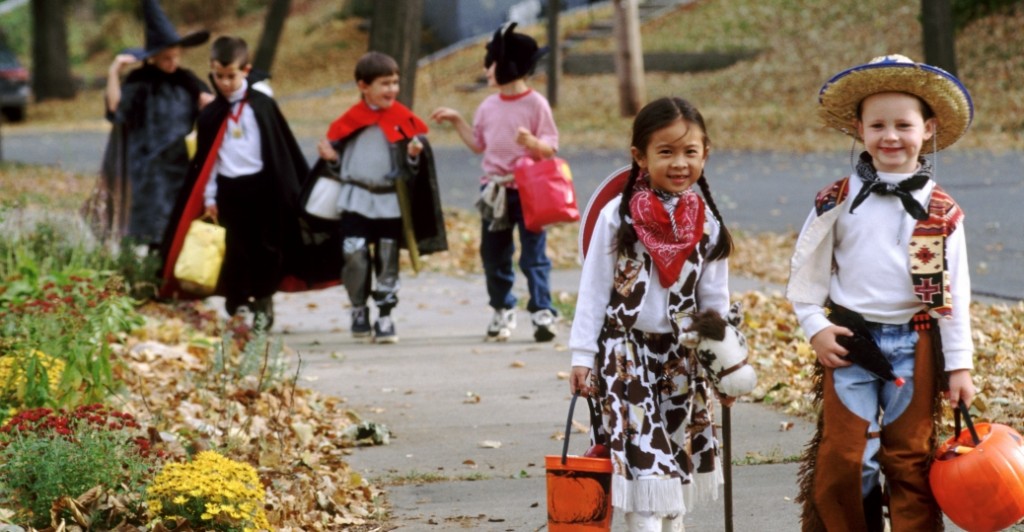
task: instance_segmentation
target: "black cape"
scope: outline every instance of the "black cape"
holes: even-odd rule
[[[406,181],[409,191],[414,232],[420,256],[448,250],[446,232],[436,174],[435,162],[431,146],[425,138],[421,137],[423,148],[415,171],[406,164],[405,157],[400,157],[397,163],[403,175],[399,178]],[[326,220],[307,213],[303,209],[300,223],[305,241],[308,245],[324,248],[318,254],[323,257],[330,256],[332,250],[336,250],[340,261],[341,241],[343,237],[337,220]],[[300,196],[300,203],[304,205],[319,176],[331,176],[326,161],[320,159],[314,164]],[[357,131],[332,145],[339,154],[343,153],[345,144],[358,135]],[[407,153],[408,140],[397,141],[397,153]],[[401,247],[409,249],[403,231]],[[325,276],[330,276],[329,272],[321,272]],[[339,275],[340,269],[332,275]]]
[[[312,262],[319,262],[319,258],[310,254],[319,250],[304,245],[299,224],[299,196],[309,174],[309,167],[284,117],[272,98],[250,87],[246,97],[259,125],[264,171],[273,176],[281,207],[287,211],[284,248],[284,276],[279,290],[294,291],[316,288],[316,281],[310,273]],[[197,151],[189,168],[185,184],[177,200],[161,251],[164,262],[161,296],[188,298],[199,296],[181,290],[173,275],[173,268],[188,226],[201,215],[204,209],[202,194],[208,179],[217,177],[208,175],[217,156],[213,150],[231,108],[230,104],[221,94],[201,112],[197,124]],[[337,265],[332,266],[336,276],[340,276],[340,247]]]

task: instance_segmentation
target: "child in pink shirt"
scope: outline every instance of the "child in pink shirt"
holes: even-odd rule
[[[439,123],[450,122],[473,153],[483,153],[480,208],[483,220],[480,252],[485,272],[490,305],[495,311],[487,330],[487,339],[499,341],[507,341],[516,325],[515,307],[518,300],[512,293],[515,276],[512,260],[515,250],[512,233],[514,227],[518,226],[521,247],[519,265],[527,280],[530,297],[526,308],[531,314],[535,341],[544,342],[554,339],[557,313],[552,307],[549,285],[551,263],[546,254],[546,231],[530,232],[524,225],[519,195],[513,180],[513,169],[518,158],[529,157],[538,160],[552,157],[557,150],[558,134],[549,104],[543,96],[528,87],[525,79],[548,48],[539,48],[534,38],[513,32],[516,23],[509,23],[497,30],[488,45],[485,60],[489,85],[500,90],[484,100],[475,113],[472,126],[454,109],[441,107],[434,110],[429,118]]]

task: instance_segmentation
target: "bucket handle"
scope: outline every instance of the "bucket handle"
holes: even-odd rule
[[[576,402],[580,395],[578,390],[573,396],[570,403],[566,425],[561,461],[562,466],[566,464],[574,409]],[[591,426],[594,435],[595,443],[598,438],[597,427],[601,424],[601,419],[592,399],[590,396],[585,396],[589,407]]]
[[[970,433],[975,446],[979,445],[981,442],[973,423],[967,406],[961,399],[958,404],[958,408],[954,412],[955,437],[959,438],[961,431],[961,414]]]

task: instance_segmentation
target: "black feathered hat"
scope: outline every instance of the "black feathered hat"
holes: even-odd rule
[[[210,38],[210,33],[205,30],[194,32],[182,37],[178,33],[168,18],[157,0],[142,0],[142,4],[145,27],[145,49],[136,48],[125,51],[140,60],[144,60],[155,55],[165,49],[173,46],[192,47],[205,43]]]
[[[496,64],[495,73],[495,79],[500,86],[524,77],[531,74],[539,58],[549,51],[547,47],[539,48],[535,40],[530,36],[513,32],[517,22],[508,22],[496,30],[490,42],[486,45],[485,68],[490,68],[491,64]]]

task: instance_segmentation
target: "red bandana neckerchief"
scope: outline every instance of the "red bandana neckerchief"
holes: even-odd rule
[[[428,126],[410,110],[398,101],[393,102],[389,107],[382,109],[373,109],[362,99],[358,104],[353,106],[331,124],[327,133],[327,137],[332,143],[345,138],[354,132],[371,125],[379,125],[389,143],[395,142],[428,132]]]
[[[671,286],[678,280],[683,264],[693,251],[703,234],[705,215],[703,201],[691,188],[679,195],[675,210],[670,217],[657,193],[650,187],[647,175],[642,175],[636,181],[632,198],[629,205],[635,231],[653,259],[658,271],[661,285],[666,288]]]

